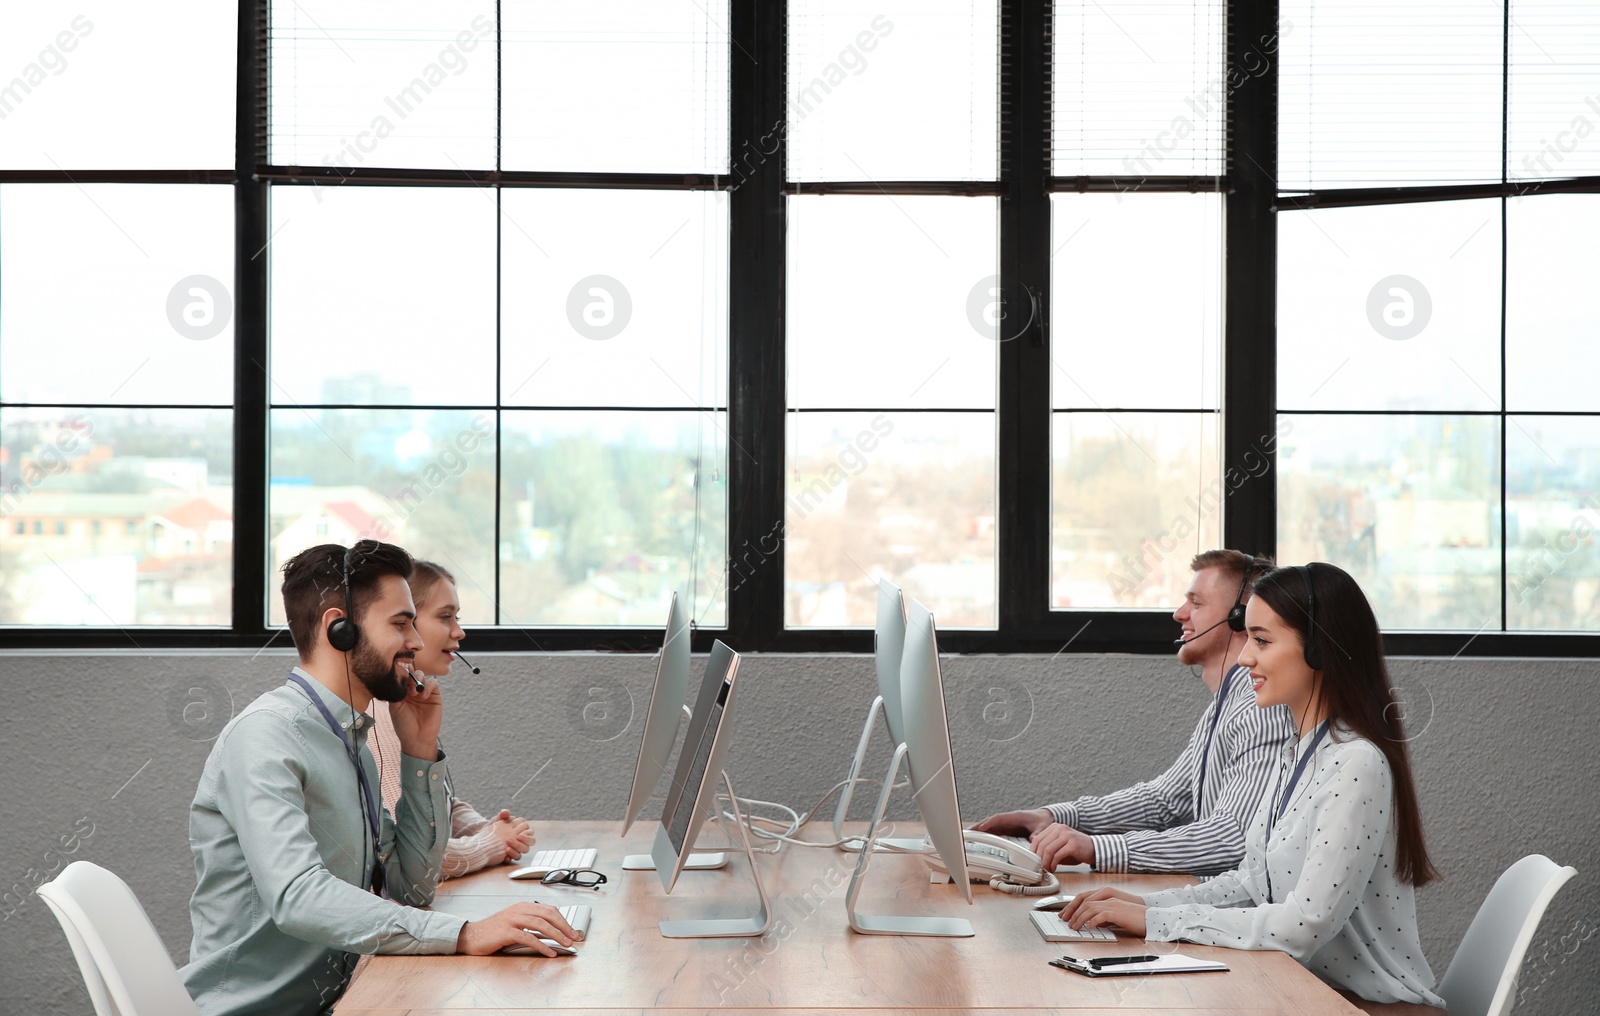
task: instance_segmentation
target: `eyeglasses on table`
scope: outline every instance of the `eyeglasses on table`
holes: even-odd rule
[[[608,881],[607,875],[592,869],[580,869],[558,868],[549,872],[542,877],[541,882],[545,885],[571,885],[584,888],[596,889]]]

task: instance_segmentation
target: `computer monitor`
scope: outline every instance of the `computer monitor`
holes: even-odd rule
[[[686,617],[679,607],[678,596],[675,591],[670,602],[662,650],[658,659],[655,679],[643,726],[643,732],[622,831],[625,835],[642,810],[664,774],[683,715],[690,677],[690,637]]]
[[[971,923],[965,919],[861,914],[857,909],[871,855],[879,841],[878,832],[902,762],[909,762],[914,798],[932,844],[969,905],[972,901],[939,659],[935,626],[930,610],[913,600],[908,608],[901,668],[901,693],[905,741],[897,747],[885,776],[876,811],[844,901],[851,929],[863,934],[968,937],[974,934]]]
[[[726,751],[728,706],[741,657],[717,639],[710,654],[672,781],[652,852],[664,890],[670,893],[687,857],[688,850],[714,803],[722,758]]]
[[[932,844],[967,902],[972,903],[953,757],[933,614],[915,599],[909,605],[901,671],[901,693],[913,793]]]
[[[891,744],[903,743],[906,739],[902,705],[901,674],[907,622],[904,596],[899,588],[885,579],[878,582],[878,599],[874,644],[874,666],[879,694],[883,700],[884,715],[891,737]]]
[[[664,889],[670,894],[709,812],[716,808],[719,782],[727,785],[728,803],[760,896],[760,911],[756,917],[713,920],[661,921],[661,932],[668,937],[709,937],[760,936],[770,927],[772,918],[734,792],[723,766],[731,737],[740,656],[719,640],[713,644],[672,785],[673,793],[657,830],[652,856]]]
[[[878,580],[876,625],[874,631],[874,665],[878,695],[868,712],[857,747],[841,791],[833,822],[834,840],[844,840],[843,828],[856,784],[860,781],[864,762],[878,715],[882,714],[889,732],[891,750],[906,740],[901,700],[900,673],[906,629],[905,599],[900,589],[888,580]],[[880,839],[879,843],[902,851],[916,849],[916,844],[910,841]],[[842,843],[844,850],[858,849],[860,841],[853,839]]]

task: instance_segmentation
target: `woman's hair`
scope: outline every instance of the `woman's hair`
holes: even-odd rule
[[[1299,637],[1320,676],[1314,699],[1326,707],[1328,720],[1346,726],[1375,745],[1386,756],[1393,778],[1393,806],[1397,823],[1397,876],[1412,886],[1424,885],[1440,876],[1428,856],[1403,723],[1386,666],[1382,637],[1369,601],[1353,578],[1341,568],[1323,561],[1301,566],[1277,568],[1256,580],[1253,590]]]
[[[442,580],[455,584],[455,578],[448,570],[433,562],[418,560],[414,562],[410,584],[414,603],[419,613],[431,595],[438,582]]]

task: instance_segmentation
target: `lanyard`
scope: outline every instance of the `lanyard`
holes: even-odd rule
[[[1330,726],[1329,721],[1324,721],[1319,727],[1315,736],[1294,769],[1288,786],[1276,804],[1275,814],[1269,810],[1262,860],[1262,867],[1266,876],[1267,902],[1272,904],[1273,900],[1269,862],[1266,856],[1274,826],[1283,816],[1306,766],[1314,755],[1320,743],[1327,734]],[[1273,806],[1269,802],[1269,809]]]
[[[380,826],[372,792],[365,768],[361,763],[358,753],[331,712],[303,678],[291,671],[289,679],[299,685],[311,700],[334,733],[338,736],[355,768],[369,828],[372,834],[374,854],[378,852],[380,840]],[[379,857],[378,872],[382,872],[382,863]],[[374,883],[380,877],[375,872]]]
[[[1305,768],[1315,753],[1320,743],[1329,731],[1329,721],[1324,721],[1319,727],[1317,733],[1295,767],[1288,786],[1278,804],[1272,825],[1281,820],[1293,795],[1294,790]],[[1268,837],[1270,842],[1271,825],[1269,826]]]
[[[1238,665],[1225,674],[1217,695],[1217,701],[1199,768],[1199,777],[1197,786],[1195,815],[1198,820],[1205,789],[1205,779],[1209,755],[1225,700],[1229,692],[1230,684]]]

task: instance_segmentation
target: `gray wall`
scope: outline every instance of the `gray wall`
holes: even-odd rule
[[[10,888],[0,912],[0,1013],[83,1014],[93,1011],[64,938],[45,906],[29,890],[64,859],[86,858],[113,869],[133,887],[179,963],[187,957],[192,872],[185,813],[212,737],[231,713],[283,679],[289,654],[128,653],[94,655],[23,653],[0,657],[0,701],[4,701],[6,820],[0,824],[0,876]],[[1600,1011],[1600,891],[1600,826],[1593,661],[1395,661],[1394,674],[1406,705],[1431,848],[1446,880],[1419,893],[1423,941],[1436,973],[1442,973],[1476,907],[1497,875],[1518,856],[1540,851],[1580,871],[1547,915],[1524,965],[1518,1014]],[[970,817],[1118,787],[1158,772],[1178,750],[1207,696],[1201,682],[1167,658],[1061,656],[949,657],[944,668],[963,810]],[[478,658],[486,673],[448,678],[445,740],[461,795],[484,810],[505,806],[534,818],[617,818],[623,809],[654,664],[650,656],[527,655]],[[741,674],[742,719],[729,764],[741,795],[804,807],[841,776],[873,690],[870,659],[845,656],[754,656]],[[880,774],[888,758],[879,735],[869,773]],[[71,854],[47,851],[65,840]]]

